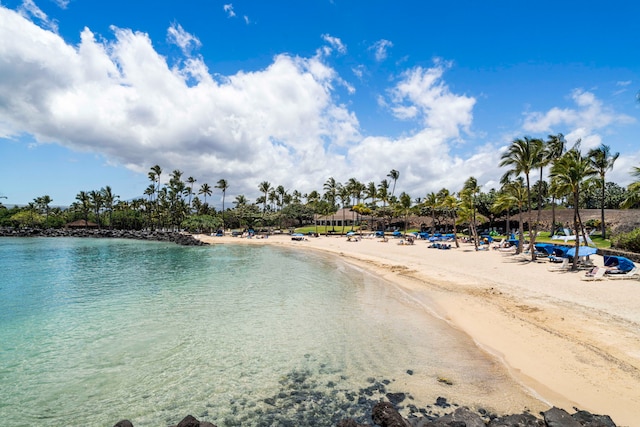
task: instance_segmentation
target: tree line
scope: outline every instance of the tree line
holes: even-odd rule
[[[513,140],[501,158],[500,167],[505,168],[500,187],[483,193],[475,177],[469,177],[460,190],[444,189],[415,198],[404,192],[396,196],[396,186],[401,173],[393,168],[380,182],[362,183],[355,176],[342,183],[330,176],[320,189],[304,193],[262,180],[256,187],[260,195],[252,203],[243,195],[236,195],[229,208],[225,203],[230,184],[226,179],[220,179],[213,187],[207,183],[199,183],[192,175],[184,179],[182,170],[173,170],[163,184],[163,169],[157,164],[148,171],[149,185],[141,197],[126,201],[115,194],[110,186],[78,193],[73,204],[67,209],[51,207],[52,199],[47,195],[37,198],[26,206],[9,209],[0,203],[0,226],[27,227],[61,227],[70,222],[80,219],[93,222],[99,227],[123,229],[163,229],[202,232],[233,228],[292,227],[313,223],[318,216],[332,216],[342,208],[343,216],[348,209],[359,219],[365,218],[370,222],[369,227],[385,228],[402,223],[406,232],[409,218],[414,215],[432,218],[429,227],[432,232],[446,224],[450,228],[465,226],[477,244],[479,224],[492,224],[496,218],[506,218],[507,224],[513,219],[518,222],[519,237],[523,240],[526,224],[531,247],[535,244],[541,210],[550,208],[555,222],[555,207],[574,208],[574,229],[576,234],[585,233],[579,214],[580,208],[601,208],[601,236],[606,239],[605,209],[640,207],[640,167],[634,167],[630,173],[636,180],[626,188],[606,181],[606,175],[613,167],[619,155],[603,144],[583,154],[578,140],[569,148],[563,134],[549,135],[546,140],[527,136]],[[216,192],[222,196],[222,208],[217,210],[207,202]]]

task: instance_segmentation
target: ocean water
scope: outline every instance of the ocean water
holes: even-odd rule
[[[334,257],[267,246],[218,245],[203,247],[184,247],[166,243],[125,240],[57,238],[0,238],[0,420],[7,426],[111,426],[126,417],[137,427],[174,425],[188,413],[221,426],[331,425],[348,415],[366,421],[371,404],[389,393],[407,393],[402,410],[445,411],[432,405],[438,395],[468,406],[500,401],[500,405],[519,407],[527,394],[518,390],[502,367],[473,345],[467,337],[446,325],[403,291]],[[446,377],[453,385],[440,381]]]

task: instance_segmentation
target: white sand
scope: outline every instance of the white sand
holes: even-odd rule
[[[398,240],[390,239],[386,244],[374,238],[349,243],[345,237],[322,237],[293,242],[290,237],[282,235],[266,239],[196,236],[208,243],[271,244],[324,251],[338,255],[347,261],[365,268],[398,285],[456,327],[467,333],[481,347],[502,361],[516,380],[532,390],[545,402],[573,412],[574,407],[596,413],[610,415],[617,425],[640,426],[640,280],[624,280],[582,281],[585,271],[573,272],[548,271],[555,265],[544,261],[531,263],[522,256],[506,255],[497,251],[475,251],[473,245],[463,244],[459,249],[443,250],[428,248],[428,242],[418,240],[415,245],[398,245]],[[594,256],[596,264],[602,262],[602,257]]]

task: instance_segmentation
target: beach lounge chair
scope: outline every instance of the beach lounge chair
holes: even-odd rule
[[[640,280],[640,270],[638,267],[634,267],[633,269],[625,273],[613,274],[608,274],[611,272],[607,272],[606,277],[609,279],[618,280],[633,279]]]
[[[605,279],[606,268],[602,267],[594,267],[591,271],[587,272],[585,276],[581,279],[588,281],[601,280]]]
[[[571,268],[568,258],[563,258],[560,264],[548,268],[549,271],[565,271]]]

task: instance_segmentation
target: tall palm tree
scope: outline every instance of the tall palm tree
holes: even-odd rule
[[[395,191],[396,183],[399,177],[400,173],[400,172],[394,169],[392,169],[387,176],[393,180],[393,185],[391,195],[393,196]]]
[[[501,191],[496,198],[492,206],[492,210],[496,212],[507,212],[507,219],[508,217],[508,212],[516,206],[518,209],[518,217],[519,243],[515,253],[519,253],[523,252],[524,238],[523,213],[526,202],[526,190],[522,176],[516,179],[508,182],[503,185]]]
[[[622,202],[620,206],[621,208],[626,209],[631,208],[640,204],[640,167],[633,167],[631,174],[637,180],[630,184],[627,189],[627,196]]]
[[[100,213],[102,209],[104,204],[104,200],[101,191],[91,190],[88,194],[90,201],[94,211],[95,218],[99,228],[101,228],[101,220]]]
[[[568,151],[560,158],[555,161],[550,172],[550,176],[555,179],[558,187],[564,188],[567,193],[571,194],[573,199],[572,203],[574,210],[574,230],[576,237],[575,245],[577,253],[580,242],[580,234],[584,236],[582,224],[579,214],[579,198],[582,184],[588,179],[599,172],[593,167],[589,158],[582,155],[580,151],[578,142],[573,148]],[[578,256],[573,259],[573,270],[577,269],[577,264]]]
[[[85,191],[80,191],[75,198],[79,203],[82,214],[85,221],[85,225],[88,223],[88,219],[91,208],[91,200],[88,193]]]
[[[399,202],[397,206],[399,210],[399,212],[403,215],[404,219],[404,234],[406,234],[408,230],[408,219],[409,215],[412,211],[412,201],[410,195],[405,192],[402,192],[399,198]]]
[[[324,197],[329,203],[332,214],[332,231],[335,231],[334,224],[334,220],[333,216],[336,210],[335,207],[336,203],[335,203],[338,196],[339,184],[332,176],[324,183],[323,188],[325,192]]]
[[[347,185],[343,185],[339,184],[338,191],[338,196],[341,202],[342,206],[342,212],[343,216],[342,223],[342,234],[344,234],[345,225],[346,219],[346,209],[349,204],[351,200],[351,193],[350,189]]]
[[[45,228],[49,227],[48,226],[48,221],[50,210],[50,204],[53,200],[52,199],[49,195],[44,195],[46,196],[39,197],[35,199],[34,200],[35,203],[40,209],[44,210],[45,214]]]
[[[458,249],[460,246],[459,241],[457,237],[457,213],[460,206],[460,200],[449,192],[448,190],[444,189],[438,192],[439,207],[446,212],[451,216],[454,238],[455,244]]]
[[[566,141],[562,133],[558,133],[557,135],[549,135],[545,147],[545,151],[544,158],[548,166],[551,164],[557,159],[563,155],[565,151]],[[556,197],[554,192],[551,192],[552,199],[551,203],[552,211],[552,217],[550,234],[552,237],[555,233],[556,215],[555,206],[556,208]]]
[[[212,193],[212,189],[208,183],[203,183],[200,188],[198,192],[199,195],[203,195],[204,199],[204,204],[208,203],[207,202],[207,196],[211,197]]]
[[[432,192],[428,194],[423,202],[423,206],[427,208],[431,214],[432,219],[431,234],[435,233],[435,222],[436,224],[435,215],[435,211],[441,201],[439,199],[437,193]]]
[[[533,261],[536,257],[534,247],[535,241],[536,227],[533,223],[532,213],[531,196],[530,173],[537,167],[539,162],[542,157],[540,153],[543,149],[543,145],[540,139],[533,139],[525,136],[523,139],[518,138],[513,141],[501,158],[500,167],[511,167],[503,176],[501,180],[503,184],[508,182],[511,178],[520,175],[524,175],[526,180],[527,200],[528,220],[530,235],[530,252]]]
[[[225,206],[225,200],[226,192],[228,188],[228,182],[224,179],[220,179],[215,187],[216,188],[222,190],[222,196],[223,194],[222,201],[222,228],[224,231],[225,227],[225,223],[224,219],[225,209],[224,204]]]
[[[111,187],[107,185],[107,186],[101,189],[103,199],[105,208],[107,210],[109,219],[109,229],[113,228],[112,225],[112,217],[114,205],[117,201],[119,197],[118,195],[114,195]]]
[[[188,190],[188,194],[189,200],[188,205],[189,203],[189,208],[192,208],[192,203],[193,187],[195,183],[197,180],[191,176],[187,178]]]
[[[473,177],[469,177],[465,182],[463,186],[463,190],[461,192],[461,197],[465,206],[471,211],[470,220],[470,229],[474,242],[475,250],[478,251],[478,243],[479,237],[477,232],[476,199],[478,192],[479,194],[480,188],[478,185],[477,179]]]
[[[587,155],[590,159],[591,165],[598,173],[600,179],[599,183],[601,191],[601,198],[600,202],[601,214],[601,234],[603,239],[606,239],[605,208],[605,197],[606,193],[605,178],[606,172],[612,169],[616,160],[617,160],[620,154],[619,152],[613,153],[608,145],[602,144],[598,147],[590,150]]]
[[[266,207],[268,199],[268,194],[271,189],[271,185],[268,181],[265,181],[261,182],[258,188],[260,192],[264,194],[263,209],[263,217],[266,211]]]

